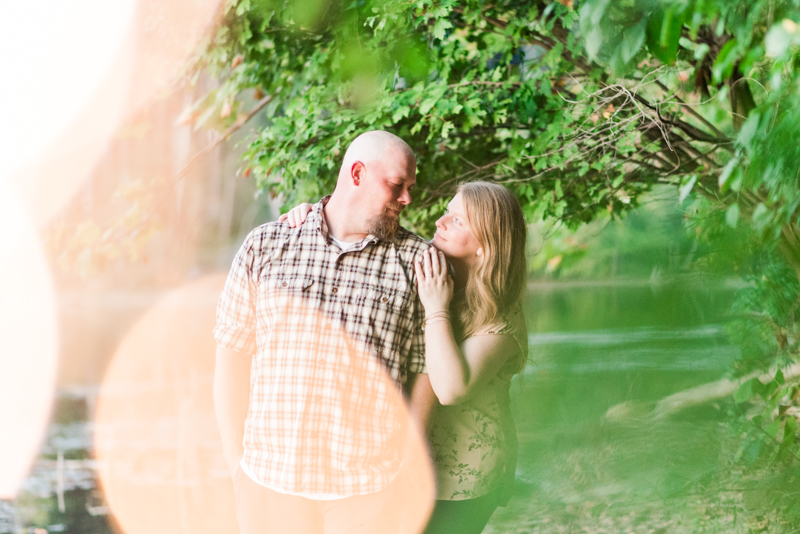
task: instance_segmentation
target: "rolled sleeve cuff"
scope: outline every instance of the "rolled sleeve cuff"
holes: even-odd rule
[[[255,330],[251,328],[222,325],[217,325],[214,330],[214,335],[217,345],[238,352],[248,354],[254,354],[256,351],[256,341]]]
[[[418,374],[427,374],[427,370],[426,365],[425,358],[419,355],[412,355],[409,360],[408,371],[409,373]]]

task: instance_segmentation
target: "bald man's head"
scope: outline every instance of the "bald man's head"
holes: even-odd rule
[[[399,137],[391,133],[380,130],[374,130],[359,135],[349,146],[345,154],[340,173],[350,174],[351,168],[356,161],[360,161],[366,164],[370,162],[383,160],[389,157],[405,156],[416,165],[416,158],[409,145]]]
[[[371,131],[360,135],[351,143],[346,152],[339,173],[337,185],[334,195],[350,207],[350,217],[360,223],[363,217],[364,227],[371,233],[381,238],[391,238],[396,230],[400,211],[411,202],[410,190],[414,187],[416,180],[416,159],[411,149],[407,143],[395,135],[385,131]]]

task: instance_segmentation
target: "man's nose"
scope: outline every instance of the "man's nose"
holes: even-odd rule
[[[404,190],[400,197],[396,200],[400,203],[404,205],[408,205],[410,204],[412,199],[411,198],[410,192],[406,189],[404,189]]]

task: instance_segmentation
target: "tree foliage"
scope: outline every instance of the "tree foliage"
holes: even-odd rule
[[[272,100],[267,109],[269,124],[257,136],[246,155],[246,164],[264,190],[284,194],[287,204],[318,197],[332,189],[341,152],[357,134],[370,129],[389,129],[408,141],[419,159],[418,195],[409,223],[422,230],[460,180],[482,178],[509,184],[520,197],[530,217],[557,216],[573,225],[593,219],[599,210],[624,210],[645,184],[625,181],[623,167],[612,164],[616,154],[634,151],[635,121],[616,117],[610,99],[596,117],[584,98],[583,91],[598,92],[605,70],[585,63],[577,33],[564,28],[577,28],[579,13],[565,5],[512,2],[492,6],[485,2],[387,2],[334,3],[328,10],[300,23],[291,4],[241,2],[229,5],[226,18],[200,62],[225,79],[217,93],[206,98],[208,117],[250,88]],[[598,132],[606,137],[600,142],[585,138]]]
[[[266,123],[246,152],[245,167],[264,191],[283,195],[287,204],[318,197],[332,189],[340,153],[359,132],[377,128],[392,130],[408,141],[419,157],[419,193],[408,222],[422,231],[459,181],[480,178],[507,184],[517,193],[529,217],[556,217],[573,227],[606,213],[620,214],[635,206],[639,195],[660,181],[679,186],[683,199],[694,189],[712,200],[714,209],[725,209],[730,226],[749,219],[768,238],[780,243],[790,258],[800,257],[796,235],[797,182],[795,130],[797,89],[796,48],[800,35],[794,20],[800,19],[797,2],[752,0],[722,3],[703,1],[650,1],[518,2],[401,0],[312,3],[270,0],[229,1],[223,20],[196,60],[195,72],[206,69],[223,81],[220,87],[195,105],[198,125],[212,119],[224,127],[236,121],[250,95],[268,99]]]

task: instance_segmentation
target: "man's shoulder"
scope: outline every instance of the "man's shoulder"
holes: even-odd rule
[[[246,242],[255,249],[262,250],[270,249],[276,245],[284,242],[300,230],[297,228],[293,228],[286,222],[271,221],[260,225],[252,229],[246,238]]]
[[[401,226],[396,233],[394,244],[400,250],[412,254],[416,254],[430,248],[429,242],[411,231]]]

